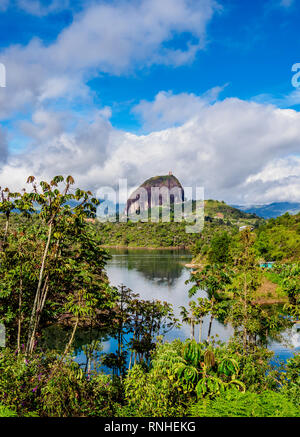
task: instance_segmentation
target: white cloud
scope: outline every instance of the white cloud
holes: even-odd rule
[[[300,155],[296,155],[283,158],[271,160],[261,171],[248,177],[244,184],[247,188],[247,192],[245,195],[245,202],[247,198],[252,199],[255,197],[257,202],[286,201],[288,200],[298,202],[300,201]]]
[[[177,65],[193,60],[198,49],[204,45],[206,25],[217,8],[217,4],[212,0],[200,0],[196,1],[182,0],[138,0],[113,3],[111,4],[103,2],[90,7],[83,13],[77,16],[71,26],[61,33],[56,44],[49,48],[48,53],[51,59],[63,68],[68,68],[72,70],[80,68],[98,68],[102,71],[111,72],[117,74],[128,70],[135,64],[169,63]],[[194,44],[190,43],[186,50],[166,49],[162,44],[173,39],[175,35],[186,32],[195,38]]]
[[[196,185],[205,187],[206,196],[237,203],[253,203],[280,200],[295,200],[300,198],[300,166],[297,154],[300,150],[300,113],[292,110],[279,109],[271,105],[265,105],[231,98],[196,108],[193,117],[180,126],[167,128],[147,135],[136,135],[114,129],[106,118],[106,111],[95,113],[91,119],[78,119],[76,129],[71,133],[66,133],[65,120],[57,118],[57,114],[44,112],[38,113],[33,117],[31,130],[25,125],[27,134],[32,136],[33,142],[32,147],[19,155],[11,156],[0,174],[0,184],[17,183],[21,185],[29,174],[49,178],[56,174],[72,174],[80,185],[95,191],[102,186],[117,184],[119,178],[128,178],[129,187],[137,186],[148,177],[159,174],[165,174],[171,169],[186,187]],[[174,95],[169,93],[170,107],[174,106]],[[198,96],[191,96],[191,105],[194,109],[194,99]],[[181,103],[180,97],[177,104]]]
[[[0,132],[0,184],[20,188],[29,174],[49,178],[56,174],[73,174],[78,184],[95,191],[101,186],[116,183],[119,177],[127,177],[130,186],[136,186],[148,177],[173,171],[185,185],[204,185],[207,196],[238,203],[252,203],[276,200],[300,200],[300,178],[297,154],[300,149],[300,113],[289,109],[280,109],[273,104],[244,101],[234,98],[216,101],[223,88],[218,86],[201,96],[185,93],[175,94],[161,90],[152,102],[141,101],[132,111],[143,120],[145,130],[151,131],[146,135],[136,135],[115,129],[110,123],[111,109],[107,107],[95,111],[91,104],[91,113],[80,118],[80,114],[50,110],[52,101],[81,99],[92,102],[92,95],[85,82],[100,73],[127,74],[137,68],[158,63],[175,66],[190,62],[205,44],[205,28],[219,6],[212,0],[132,0],[93,3],[74,18],[73,23],[59,35],[54,43],[47,45],[35,38],[25,47],[16,45],[3,50],[0,54],[7,71],[7,86],[0,91],[0,118],[4,119],[23,109],[32,114],[31,120],[18,123],[21,134],[28,136],[30,145],[25,151],[7,156],[7,141],[4,134]],[[190,40],[185,49],[167,48],[169,42],[182,33],[190,34]],[[23,5],[37,5],[31,13],[41,15],[51,12],[37,8],[38,3],[23,0]],[[294,94],[288,98],[298,102],[298,95]]]
[[[193,94],[186,93],[174,94],[170,91],[162,91],[157,94],[153,102],[149,102],[144,100],[134,107],[132,111],[134,113],[142,119],[145,128],[151,130],[160,130],[168,127],[174,125],[182,124],[192,118],[208,105],[216,101],[219,95],[225,86],[221,87],[215,87],[201,96],[197,96]]]
[[[206,26],[215,12],[220,9],[215,0],[199,0],[195,1],[185,0],[126,0],[109,3],[104,1],[88,4],[87,8],[75,15],[73,22],[59,34],[56,41],[50,45],[46,45],[36,37],[26,46],[14,45],[0,52],[1,62],[5,63],[7,74],[7,87],[0,93],[0,119],[8,118],[15,112],[29,108],[46,99],[55,99],[62,97],[74,98],[80,96],[86,98],[90,91],[83,84],[89,79],[102,73],[119,74],[127,74],[137,68],[157,64],[180,65],[192,61],[200,49],[204,47]],[[167,48],[166,44],[182,33],[190,34],[190,41],[185,49]],[[31,5],[39,5],[42,3],[24,0],[20,6]],[[54,7],[57,2],[52,2],[49,7]]]
[[[27,14],[35,15],[40,17],[45,16],[51,13],[60,11],[65,9],[70,6],[70,0],[53,0],[46,4],[39,0],[17,0],[17,4],[20,9],[24,10]]]
[[[265,166],[262,171],[254,175],[249,176],[246,183],[250,183],[258,181],[262,181],[263,183],[268,182],[280,181],[284,179],[291,178],[300,177],[300,156],[295,156],[289,156],[285,158],[276,159],[272,161]],[[299,151],[300,153],[300,146]]]
[[[41,109],[39,109],[33,113],[32,117],[32,121],[23,121],[18,124],[24,134],[31,138],[35,142],[46,142],[50,138],[56,138],[60,135],[64,133],[65,128],[67,119],[68,119],[67,114],[59,113],[59,114]]]
[[[300,176],[290,176],[285,178],[279,179],[275,181],[269,182],[263,182],[260,180],[246,185],[247,190],[240,198],[244,204],[254,204],[252,203],[260,204],[269,203],[283,201],[299,202],[300,196]]]

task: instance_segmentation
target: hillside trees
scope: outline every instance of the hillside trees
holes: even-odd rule
[[[188,293],[191,297],[199,290],[206,290],[210,304],[210,320],[207,339],[210,340],[212,323],[215,318],[219,319],[233,327],[236,341],[241,342],[244,354],[248,354],[256,345],[258,341],[262,344],[266,344],[269,336],[276,335],[288,322],[277,313],[273,312],[259,304],[255,303],[258,289],[261,285],[262,273],[257,260],[256,234],[247,229],[238,234],[234,239],[222,233],[217,234],[213,237],[212,242],[206,256],[202,261],[204,265],[187,281],[194,284]],[[290,277],[285,287],[290,287],[290,294],[294,294],[297,287],[294,279]]]
[[[5,226],[3,232],[3,242],[0,254],[0,267],[1,273],[0,294],[1,304],[0,317],[5,323],[11,335],[11,340],[16,338],[17,347],[20,351],[21,341],[26,343],[26,353],[31,355],[35,347],[41,321],[44,323],[57,320],[70,296],[81,294],[86,299],[97,299],[98,308],[109,304],[113,294],[104,273],[104,268],[108,255],[105,250],[101,249],[96,235],[91,233],[86,223],[86,218],[94,217],[98,201],[93,197],[91,192],[72,188],[74,181],[70,175],[65,179],[61,176],[56,176],[48,183],[43,181],[38,184],[34,177],[29,177],[27,182],[31,185],[31,192],[24,191],[8,196],[9,190],[5,190],[6,196],[2,196],[0,211],[5,217]],[[12,210],[19,210],[20,215],[15,216],[14,227],[8,228]]]
[[[271,219],[260,226],[257,230],[257,239],[254,246],[258,256],[267,261],[292,262],[299,260],[300,254],[300,213],[293,215],[285,214],[275,219]]]

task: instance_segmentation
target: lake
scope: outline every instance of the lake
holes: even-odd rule
[[[180,306],[188,306],[189,299],[188,292],[190,285],[184,283],[190,276],[190,269],[186,268],[185,264],[191,262],[192,255],[186,251],[182,250],[159,250],[137,249],[109,249],[112,257],[107,266],[107,274],[112,285],[117,286],[122,284],[139,294],[141,298],[150,300],[155,299],[166,301],[173,305],[174,313],[176,317],[180,318]],[[285,360],[292,356],[296,351],[300,352],[300,333],[285,332],[285,341],[291,343],[295,347],[291,347],[285,343],[271,342],[269,346],[275,353],[276,358]],[[212,335],[225,342],[229,339],[233,332],[230,326],[225,326],[215,320],[212,329]],[[183,323],[181,329],[173,329],[165,335],[165,340],[171,341],[177,338],[184,340],[190,337],[190,329],[189,325]],[[103,342],[103,352],[114,352],[116,349],[116,343],[113,339]],[[204,320],[202,331],[202,340],[205,340],[208,330],[208,326],[210,317],[208,315]],[[77,354],[77,359],[81,362],[86,361],[83,352]],[[200,291],[193,299],[206,296],[206,292]]]

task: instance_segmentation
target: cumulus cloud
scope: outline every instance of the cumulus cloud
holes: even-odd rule
[[[201,96],[197,96],[193,94],[186,93],[174,94],[170,91],[162,91],[157,94],[153,102],[142,101],[132,109],[132,112],[138,116],[142,120],[144,127],[149,130],[160,130],[175,125],[179,125],[191,119],[205,107],[217,100],[219,95],[226,85],[219,87],[215,87],[205,93]]]
[[[128,178],[129,187],[135,187],[148,177],[159,174],[165,174],[171,169],[185,186],[204,186],[207,197],[211,197],[231,202],[248,203],[278,200],[295,200],[300,198],[300,165],[297,156],[300,149],[300,113],[293,110],[279,109],[272,105],[264,105],[232,98],[198,107],[192,117],[180,126],[171,127],[144,135],[138,135],[114,129],[102,111],[95,112],[92,119],[78,120],[75,131],[67,133],[63,127],[64,121],[56,119],[57,115],[52,113],[38,113],[33,117],[32,124],[43,128],[26,133],[35,138],[30,150],[10,158],[0,173],[0,185],[9,181],[13,175],[12,183],[21,184],[29,174],[48,178],[56,174],[72,174],[80,185],[95,191],[102,186],[115,186],[119,178]],[[174,95],[170,94],[170,104],[172,107]],[[195,96],[191,96],[191,104],[193,109]]]
[[[49,50],[49,55],[63,66],[73,68],[99,67],[103,71],[118,73],[126,71],[133,65],[140,63],[162,63],[179,65],[193,60],[197,51],[204,46],[206,26],[216,10],[219,8],[216,2],[212,0],[166,0],[162,1],[158,0],[135,0],[114,3],[110,4],[103,2],[90,7],[76,18],[70,27],[62,32],[57,41]],[[186,50],[180,49],[167,48],[163,43],[173,40],[174,36],[185,32],[190,34],[191,38]],[[76,55],[80,52],[81,56]]]
[[[66,124],[68,117],[68,115],[64,113],[58,113],[47,111],[44,109],[40,108],[33,113],[31,121],[21,121],[19,124],[21,131],[34,142],[38,144],[42,142],[46,142],[50,139],[56,138],[60,135],[65,131]]]
[[[247,202],[248,197],[250,199],[256,198],[258,202],[271,202],[275,200],[280,201],[292,201],[299,202],[300,198],[300,155],[296,155],[283,158],[271,160],[261,171],[248,177],[244,184],[247,188],[247,192],[244,197],[244,202]]]
[[[272,161],[265,166],[262,171],[254,175],[249,176],[246,181],[246,183],[251,183],[256,181],[269,182],[279,181],[285,179],[290,178],[294,178],[300,176],[300,156],[289,156],[285,158],[276,159]]]
[[[300,170],[297,158],[300,148],[300,113],[290,109],[281,109],[263,100],[249,102],[234,98],[217,100],[223,87],[217,87],[200,96],[186,93],[175,94],[170,91],[160,91],[152,101],[142,101],[132,109],[134,114],[142,120],[146,134],[136,135],[115,129],[110,123],[111,109],[106,107],[95,110],[92,104],[90,114],[84,116],[65,110],[55,111],[50,103],[77,99],[92,102],[91,91],[86,84],[89,79],[101,73],[126,74],[137,68],[158,63],[177,66],[190,62],[205,45],[206,26],[219,6],[214,0],[138,0],[88,3],[88,7],[76,15],[71,25],[60,33],[55,42],[48,45],[35,38],[25,47],[15,45],[3,50],[0,54],[7,71],[7,87],[0,90],[0,120],[24,109],[31,114],[31,119],[17,123],[20,133],[28,138],[28,148],[18,153],[7,155],[7,139],[0,131],[0,184],[20,188],[29,174],[48,179],[56,174],[72,174],[79,185],[96,191],[102,186],[115,185],[119,178],[128,178],[129,187],[135,187],[148,177],[173,171],[185,186],[205,186],[206,196],[237,203],[250,203],[278,200],[300,200]],[[42,9],[40,1],[20,0],[28,12],[41,15],[51,12]],[[185,48],[176,48],[176,36],[184,33],[191,37]],[[298,102],[296,91],[288,98]],[[59,3],[52,1],[52,8]],[[174,41],[175,46],[167,43]]]
[[[142,66],[156,64],[181,65],[192,61],[199,50],[204,47],[206,26],[219,6],[214,0],[199,0],[195,1],[185,0],[131,0],[108,3],[104,1],[89,4],[84,10],[76,14],[72,23],[59,34],[56,41],[49,45],[36,38],[29,42],[27,46],[14,45],[0,52],[1,62],[5,63],[7,74],[7,88],[0,94],[0,119],[10,116],[13,112],[38,103],[44,99],[56,99],[67,95],[73,97],[87,95],[89,90],[83,85],[87,80],[101,73],[124,74]],[[165,45],[182,33],[191,36],[186,48],[172,48]],[[42,5],[38,1],[20,0],[20,5],[28,9],[30,5]],[[54,7],[57,2],[53,1],[47,8]]]

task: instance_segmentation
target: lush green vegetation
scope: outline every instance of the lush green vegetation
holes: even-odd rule
[[[188,221],[174,222],[172,219],[172,212],[171,210],[170,222],[165,222],[152,223],[150,220],[146,222],[141,221],[137,222],[128,221],[127,223],[117,222],[113,223],[109,222],[102,223],[98,221],[94,222],[100,236],[103,245],[112,246],[139,247],[186,247],[191,248],[199,243],[199,233],[186,233],[186,227],[192,224],[191,220],[194,218],[194,212],[190,216]],[[225,228],[229,234],[237,233],[240,226],[257,226],[264,221],[253,215],[245,213],[227,205],[223,202],[209,200],[205,202],[205,225],[202,234],[202,240],[209,244],[211,236],[217,231]],[[195,212],[195,201],[190,209]],[[162,212],[162,208],[159,208],[158,214]]]
[[[145,223],[141,222],[135,223],[131,222],[125,223],[110,223],[96,223],[95,225],[99,234],[101,237],[101,244],[109,246],[142,247],[190,247],[195,243],[196,239],[195,234],[189,234],[185,232],[186,223],[183,222],[179,223]]]
[[[298,417],[300,413],[299,396],[299,357],[291,358],[281,370],[272,370],[266,358],[271,354],[264,349],[257,349],[255,360],[251,354],[245,355],[235,342],[226,345],[192,341],[188,340],[184,343],[177,340],[171,343],[157,344],[151,355],[151,362],[147,365],[143,360],[134,365],[123,378],[92,372],[87,376],[79,365],[69,359],[57,366],[57,358],[52,354],[34,355],[29,358],[20,353],[17,357],[13,351],[6,349],[0,353],[0,395],[2,404],[0,414],[7,416],[17,415],[56,416],[147,417],[227,416]]]
[[[104,270],[109,255],[100,245],[127,237],[136,245],[143,234],[144,245],[152,240],[157,245],[175,246],[173,232],[185,224],[91,224],[86,219],[94,219],[97,202],[92,193],[73,188],[74,179],[57,176],[49,183],[44,181],[38,184],[33,177],[29,177],[30,190],[12,194],[8,189],[0,191],[0,322],[5,324],[7,332],[6,347],[0,349],[0,416],[26,415],[47,416],[151,416],[300,416],[300,356],[296,355],[280,367],[271,366],[272,353],[267,348],[270,338],[276,338],[299,317],[300,269],[298,262],[280,263],[272,271],[287,299],[286,306],[278,308],[259,305],[256,300],[265,272],[258,266],[261,255],[261,230],[238,232],[236,225],[210,221],[194,247],[194,253],[201,257],[201,267],[190,276],[189,308],[181,307],[181,321],[175,318],[172,307],[167,302],[142,300],[137,294],[123,285],[117,288],[110,285]],[[190,339],[184,342],[178,340],[168,343],[163,341],[163,335],[182,321],[191,325]],[[228,344],[223,344],[212,336],[212,327],[216,320],[233,327],[233,335]],[[87,362],[81,365],[73,359],[76,335],[82,328],[88,333],[90,339],[82,342]],[[46,347],[44,339],[45,327],[64,326],[65,334],[52,348]],[[106,337],[115,338],[116,350],[108,354],[103,352],[100,339]],[[207,332],[202,328],[205,315],[210,320]],[[206,297],[197,297],[197,293],[205,288]],[[288,218],[282,226],[296,226]],[[112,237],[118,228],[121,235]],[[163,235],[167,228],[171,235]]]
[[[253,231],[257,237],[254,246],[257,257],[259,262],[272,261],[287,262],[294,261],[298,261],[300,256],[300,212],[296,215],[290,215],[287,213],[275,219],[264,220],[256,222]],[[197,255],[199,260],[207,255],[211,247],[210,241],[217,232],[211,232],[208,242],[204,235],[201,235],[194,247],[194,254]],[[224,231],[225,238],[229,228],[222,227],[216,231]],[[215,201],[206,201],[208,206],[210,202],[215,203]],[[238,240],[238,234],[236,231],[236,243]],[[207,213],[207,205],[206,207],[205,211]]]
[[[299,417],[299,408],[284,395],[271,391],[266,391],[260,394],[251,392],[243,393],[236,391],[229,391],[211,401],[209,400],[204,403],[197,403],[190,408],[190,412],[192,416],[199,417],[203,416],[206,417]]]
[[[262,259],[269,261],[297,261],[300,257],[300,212],[296,215],[290,215],[287,213],[275,219],[270,219],[258,228],[257,233],[258,237],[256,243],[257,254],[260,255]]]
[[[261,273],[265,278],[260,288],[256,297],[262,301],[266,301],[271,300],[279,302],[286,303],[286,297],[291,296],[289,281],[288,277],[293,276],[296,282],[299,275],[300,237],[300,213],[294,216],[287,213],[283,216],[260,223],[258,227],[254,228],[252,233],[255,262],[257,266],[266,262],[275,262],[272,269],[265,268]],[[239,233],[233,233],[229,234],[225,228],[223,228],[217,232],[210,234],[210,238],[206,239],[202,234],[194,246],[193,251],[195,256],[193,262],[196,265],[201,266],[207,262],[216,262],[215,256],[227,256],[226,263],[230,263],[239,247],[239,241],[240,237]],[[229,248],[229,252],[224,255],[223,246]],[[296,283],[292,287],[297,288]]]

